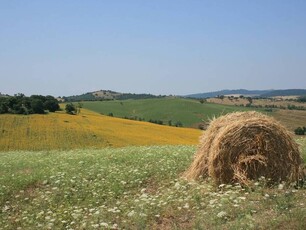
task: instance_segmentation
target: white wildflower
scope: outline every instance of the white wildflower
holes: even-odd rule
[[[174,186],[176,189],[180,188],[180,183],[178,182],[176,182]]]
[[[134,210],[130,211],[127,215],[128,217],[132,217],[135,213],[135,211]]]
[[[221,218],[226,217],[227,213],[224,211],[222,211],[218,213],[217,216],[217,217]]]
[[[145,199],[149,196],[145,193],[144,193],[140,196],[141,199]]]
[[[100,223],[100,226],[103,227],[107,228],[108,226],[108,224],[104,222]]]
[[[114,229],[118,229],[118,225],[116,224],[112,224],[114,225],[110,228]]]
[[[284,184],[279,184],[278,187],[278,189],[282,190],[284,188]]]

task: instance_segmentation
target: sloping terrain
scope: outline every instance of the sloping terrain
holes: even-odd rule
[[[205,103],[201,104],[198,100],[167,97],[169,98],[149,99],[137,100],[107,101],[87,102],[83,102],[84,108],[100,113],[102,113],[106,115],[112,113],[116,117],[128,117],[141,118],[148,122],[151,119],[156,120],[160,120],[167,124],[171,121],[172,125],[179,121],[183,124],[184,127],[197,127],[197,124],[203,121],[207,121],[215,116],[217,116],[231,112],[238,111],[247,111],[251,110],[250,108],[220,105],[211,103]]]
[[[117,147],[133,145],[148,145],[197,144],[200,131],[192,129],[162,126],[149,123],[116,118],[105,116],[83,109],[79,115],[68,115],[63,112],[51,113],[47,115],[0,115],[0,151],[9,150],[40,150],[84,148]]]
[[[166,98],[154,99],[114,101],[84,102],[83,105],[86,108],[99,113],[107,114],[111,113],[116,117],[141,118],[148,122],[150,119],[157,120],[162,120],[167,125],[170,120],[173,126],[178,121],[182,122],[184,127],[189,127],[198,128],[199,123],[206,122],[210,119],[230,112],[241,111],[247,111],[254,110],[265,113],[275,118],[279,121],[291,131],[300,126],[306,126],[306,111],[275,109],[271,112],[265,111],[265,102],[273,104],[270,101],[264,100],[253,99],[253,104],[262,106],[264,108],[261,108],[234,106],[249,102],[245,99],[229,100],[226,96],[223,100],[215,98],[207,100],[214,103],[206,103],[208,102],[201,103],[197,100],[192,99],[174,98]],[[299,105],[302,103],[294,102],[282,102],[283,106],[287,107],[287,104],[295,105]]]
[[[291,96],[306,95],[306,89],[293,89],[273,90],[252,90],[239,89],[235,90],[223,90],[210,92],[193,94],[188,95],[185,97],[196,98],[208,98],[215,97],[219,95],[231,95],[236,94],[234,95],[254,96],[266,97],[266,98],[270,97],[283,96]]]

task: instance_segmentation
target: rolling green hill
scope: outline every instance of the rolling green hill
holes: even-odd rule
[[[173,98],[168,97],[168,98],[153,99],[133,100],[103,101],[83,102],[83,107],[87,109],[107,115],[111,113],[116,117],[125,117],[144,118],[146,122],[151,119],[156,120],[160,120],[167,124],[171,120],[172,124],[174,124],[178,121],[182,122],[184,127],[197,127],[198,124],[203,121],[207,121],[215,116],[235,111],[246,111],[252,109],[241,107],[229,106],[210,103],[203,103],[202,105],[199,101],[191,99]]]
[[[290,130],[292,131],[300,126],[306,126],[306,111],[297,111],[278,109],[273,109],[273,112],[267,112],[263,109],[259,109],[229,105],[225,105],[206,102],[202,104],[197,100],[192,99],[176,98],[166,97],[168,98],[133,100],[98,101],[83,102],[83,107],[90,110],[107,115],[111,113],[116,117],[140,118],[146,121],[153,120],[160,120],[167,125],[170,119],[173,126],[178,121],[182,122],[184,127],[189,127],[198,128],[200,123],[206,122],[210,119],[230,112],[254,110],[261,111],[274,117]]]

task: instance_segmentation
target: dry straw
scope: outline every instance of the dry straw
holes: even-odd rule
[[[302,175],[302,159],[298,147],[291,134],[282,125],[272,118],[257,112],[235,112],[218,118],[211,121],[209,128],[204,132],[200,139],[200,144],[193,162],[190,167],[183,175],[188,179],[195,179],[204,178],[210,176],[217,184],[238,183],[248,185],[252,180],[256,180],[262,177],[269,179],[271,183],[277,183],[283,181],[291,182],[299,180]]]

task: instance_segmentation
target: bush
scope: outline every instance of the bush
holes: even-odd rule
[[[68,104],[66,104],[65,109],[66,113],[68,114],[75,115],[77,113],[77,109],[74,104],[70,103]]]
[[[303,127],[299,127],[294,130],[294,131],[296,135],[305,135],[306,127],[301,128]]]
[[[306,96],[301,96],[296,100],[299,102],[306,102]]]
[[[183,127],[183,125],[181,121],[177,121],[175,124],[176,127]]]
[[[206,124],[202,123],[201,122],[198,126],[199,129],[202,130],[206,130],[207,127]]]

